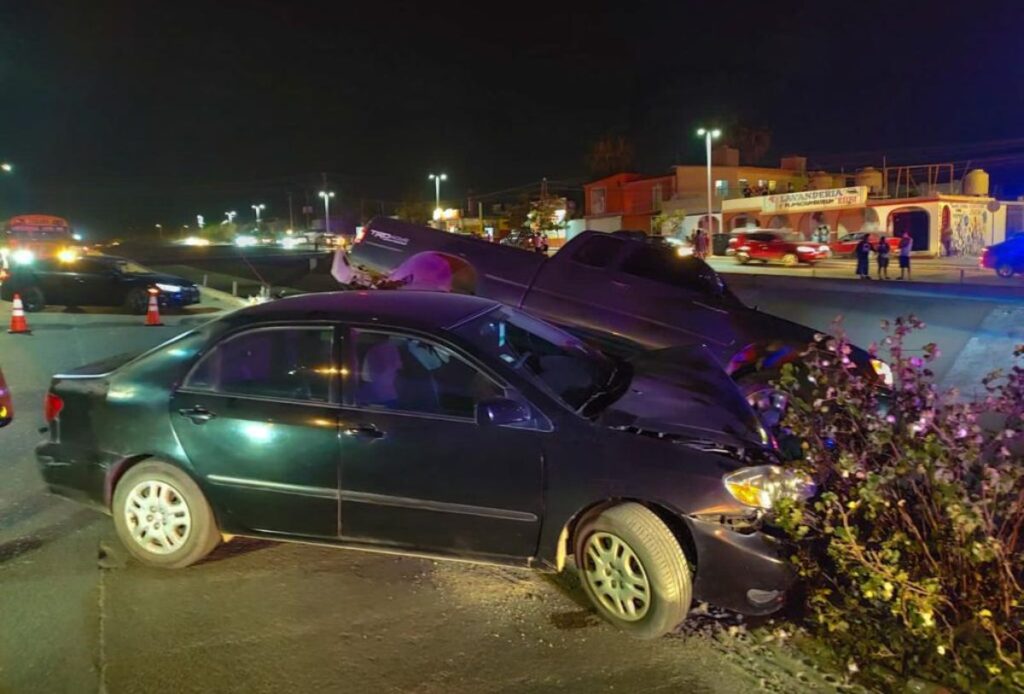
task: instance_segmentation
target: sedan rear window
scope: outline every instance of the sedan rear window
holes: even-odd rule
[[[330,379],[335,370],[332,363],[333,330],[328,328],[273,328],[250,331],[227,339],[216,346],[190,374],[185,385],[188,389],[213,391],[230,395],[263,397],[307,401],[328,402],[330,395]]]

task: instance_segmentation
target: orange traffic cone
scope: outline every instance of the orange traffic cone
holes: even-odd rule
[[[8,333],[13,334],[32,334],[28,326],[25,316],[22,300],[19,294],[15,294],[13,298],[13,307],[10,325]]]
[[[160,326],[164,325],[160,318],[157,297],[159,290],[153,288],[148,289],[149,295],[148,307],[145,322],[145,326]]]

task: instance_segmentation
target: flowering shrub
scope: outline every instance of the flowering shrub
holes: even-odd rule
[[[1017,349],[1012,370],[994,373],[983,379],[984,397],[966,402],[955,391],[939,392],[928,365],[940,354],[934,343],[911,355],[905,337],[924,326],[913,316],[882,324],[887,336],[882,344],[896,379],[892,391],[880,392],[849,362],[850,346],[837,325],[838,336],[806,354],[807,370],[786,369],[778,386],[792,398],[785,425],[804,441],[805,459],[795,463],[818,480],[822,492],[807,504],[782,504],[777,521],[794,540],[793,559],[807,588],[807,619],[852,670],[920,677],[961,689],[1024,689],[1024,592],[1024,369],[1020,364],[1024,346]]]

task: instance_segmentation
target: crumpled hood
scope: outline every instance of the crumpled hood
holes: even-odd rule
[[[682,346],[647,352],[632,360],[634,375],[627,391],[602,414],[601,423],[611,427],[635,428],[646,433],[676,435],[744,448],[752,446],[764,449],[768,443],[768,437],[759,419],[735,384],[705,347],[699,346]]]

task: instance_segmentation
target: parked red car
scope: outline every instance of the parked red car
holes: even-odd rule
[[[780,262],[787,266],[795,266],[799,263],[813,264],[830,256],[830,250],[827,245],[808,241],[800,233],[789,231],[755,231],[738,235],[735,246],[735,256],[740,263],[745,264],[752,260],[758,260],[762,262]]]
[[[877,248],[878,244],[883,240],[888,244],[894,257],[898,254],[900,239],[894,236],[886,236],[874,233],[862,231],[846,234],[835,241],[828,245],[835,256],[853,256],[860,241],[866,236],[873,249]]]

